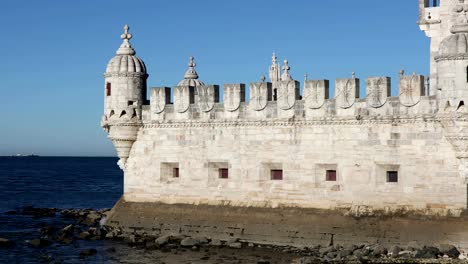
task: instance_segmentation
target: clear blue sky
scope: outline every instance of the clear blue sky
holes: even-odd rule
[[[103,107],[103,76],[108,60],[112,58],[121,42],[119,37],[124,24],[128,23],[134,37],[131,41],[139,56],[145,61],[149,72],[148,86],[173,86],[182,78],[190,55],[196,56],[198,74],[204,82],[209,84],[246,83],[259,80],[261,75],[267,75],[272,51],[276,51],[280,60],[287,58],[290,63],[292,76],[301,81],[306,71],[311,79],[330,79],[332,88],[336,78],[349,77],[354,70],[360,79],[371,76],[392,76],[392,93],[396,94],[397,74],[400,69],[425,74],[429,72],[429,41],[417,26],[418,0],[361,0],[355,1],[333,0],[322,1],[302,0],[240,0],[232,1],[210,0],[197,1],[179,0],[149,0],[145,1],[99,0],[61,1],[55,0],[3,1],[0,15],[2,34],[0,45],[3,57],[0,67],[0,96],[1,102],[0,155],[35,152],[42,155],[115,156],[114,148],[99,125]]]

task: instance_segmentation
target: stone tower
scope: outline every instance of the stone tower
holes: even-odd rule
[[[468,8],[468,1],[457,0],[455,6],[452,6],[451,15],[452,24],[449,30],[450,34],[441,41],[437,55],[435,57],[438,87],[440,91],[440,108],[447,111],[457,111],[464,110],[464,103],[468,98],[468,20],[467,16]]]
[[[121,36],[123,42],[117,51],[116,56],[109,61],[105,74],[104,93],[104,113],[101,124],[108,134],[116,149],[119,159],[119,166],[124,170],[133,144],[136,140],[138,131],[141,127],[142,113],[142,106],[146,100],[147,78],[148,76],[144,62],[137,56],[129,41],[133,36],[128,32],[129,27],[125,24],[124,32]]]
[[[463,6],[464,1],[460,0],[419,0],[419,18],[418,23],[421,30],[431,39],[430,48],[430,74],[429,79],[430,87],[428,95],[436,95],[440,93],[443,84],[439,84],[438,75],[438,68],[436,59],[439,55],[439,49],[441,44],[444,39],[452,35],[451,29],[456,23],[456,17],[453,10],[459,6]]]

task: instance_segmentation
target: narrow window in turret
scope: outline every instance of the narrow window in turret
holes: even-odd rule
[[[106,83],[106,94],[107,96],[111,96],[111,83]]]

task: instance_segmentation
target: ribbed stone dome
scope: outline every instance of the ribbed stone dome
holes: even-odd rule
[[[107,66],[106,73],[147,73],[146,71],[146,67],[144,63],[139,57],[132,55],[118,55],[116,56],[110,60]]]
[[[201,81],[197,79],[185,79],[181,81],[178,84],[178,86],[190,86],[194,87],[203,85],[205,84]]]
[[[458,34],[451,35],[445,38],[441,43],[439,49],[439,56],[443,56],[461,54],[468,53],[468,33],[456,33]]]
[[[129,41],[133,36],[128,32],[129,28],[128,25],[125,25],[124,32],[121,36],[123,42],[117,51],[115,57],[110,60],[107,66],[106,73],[142,73],[146,74],[147,73],[145,64],[139,57],[135,56],[136,53]]]

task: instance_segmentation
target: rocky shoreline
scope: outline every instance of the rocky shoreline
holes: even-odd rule
[[[291,263],[321,263],[325,262],[342,263],[468,263],[467,253],[453,245],[420,245],[416,243],[411,243],[405,246],[397,246],[385,247],[378,244],[359,244],[348,246],[333,245],[297,248],[285,246],[278,246],[250,243],[234,238],[226,240],[211,239],[207,237],[192,237],[177,235],[166,235],[158,237],[141,234],[127,234],[118,229],[102,225],[109,209],[98,210],[88,209],[66,209],[25,207],[17,210],[6,212],[7,215],[26,215],[35,219],[53,217],[61,217],[69,223],[63,226],[46,225],[39,230],[40,236],[25,241],[30,247],[39,248],[47,248],[54,244],[72,244],[77,241],[110,240],[126,244],[133,248],[149,251],[159,251],[163,253],[182,254],[189,251],[196,251],[203,252],[200,261],[207,261],[221,249],[227,249],[240,251],[245,250],[264,250],[268,252],[289,254],[293,257]],[[85,248],[78,253],[82,260],[100,253],[94,248]],[[0,248],[12,248],[16,246],[15,241],[0,237]],[[255,262],[259,264],[276,263],[281,263],[267,257],[259,257]],[[116,252],[116,248],[110,247],[105,250],[108,255]]]

